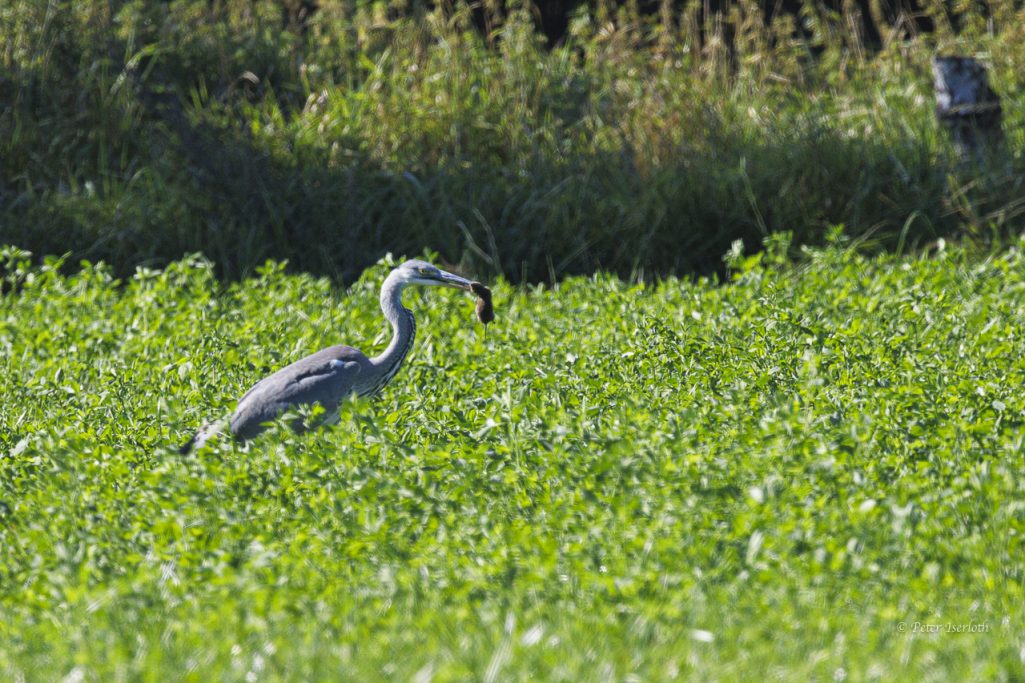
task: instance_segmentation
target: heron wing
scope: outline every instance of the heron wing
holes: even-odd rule
[[[363,353],[351,347],[339,345],[324,349],[287,366],[258,382],[241,398],[231,420],[231,429],[234,434],[243,438],[250,438],[260,432],[264,423],[271,421],[290,408],[317,403],[321,404],[329,413],[334,411],[342,400],[352,393],[356,379],[369,361]]]

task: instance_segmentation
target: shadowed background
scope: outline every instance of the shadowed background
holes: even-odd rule
[[[634,277],[716,271],[735,239],[755,250],[770,233],[791,232],[794,245],[815,244],[836,224],[869,247],[902,249],[955,233],[996,239],[1020,228],[1020,70],[1025,42],[1022,12],[1012,1],[953,8],[944,2],[832,9],[823,4],[675,3],[406,4],[243,1],[15,3],[0,11],[3,74],[0,78],[0,241],[43,253],[110,262],[122,275],[200,250],[216,263],[221,277],[240,278],[268,259],[287,259],[290,267],[347,282],[387,252],[414,255],[430,249],[452,265],[517,281],[546,281],[601,268]],[[1005,104],[1009,157],[978,173],[952,175],[950,145],[934,119],[929,60],[939,50],[983,55]]]

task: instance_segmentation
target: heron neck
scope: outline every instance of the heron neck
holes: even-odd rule
[[[412,346],[416,332],[415,320],[412,313],[402,305],[401,296],[405,285],[392,272],[381,288],[380,302],[383,313],[393,328],[393,337],[387,348],[379,355],[371,359],[372,363],[381,369],[388,379],[394,374]]]

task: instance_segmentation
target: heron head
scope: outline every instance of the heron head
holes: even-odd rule
[[[470,291],[471,281],[438,268],[428,262],[414,259],[405,262],[398,269],[405,284],[416,284],[428,286],[447,286],[463,290]]]

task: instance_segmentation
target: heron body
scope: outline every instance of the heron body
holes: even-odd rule
[[[351,347],[338,345],[329,347],[287,366],[258,382],[240,399],[238,405],[229,422],[232,433],[236,436],[244,439],[252,438],[262,431],[261,425],[271,421],[291,407],[318,403],[331,412],[350,394],[366,395],[373,392],[362,392],[356,388],[360,374],[367,374],[364,365],[371,362],[363,353]]]
[[[413,314],[401,304],[402,291],[409,285],[446,286],[471,291],[471,282],[420,260],[410,260],[395,268],[385,280],[381,288],[380,303],[385,317],[393,327],[393,337],[387,348],[379,355],[371,358],[355,348],[343,345],[331,346],[284,367],[256,383],[241,399],[226,425],[223,421],[206,425],[181,450],[186,451],[200,447],[211,437],[227,427],[236,438],[250,439],[262,432],[267,424],[289,409],[317,404],[324,408],[329,418],[337,418],[338,404],[352,396],[370,396],[375,394],[391,380],[400,368],[415,339],[416,325]],[[292,426],[300,431],[305,426],[298,421]]]

